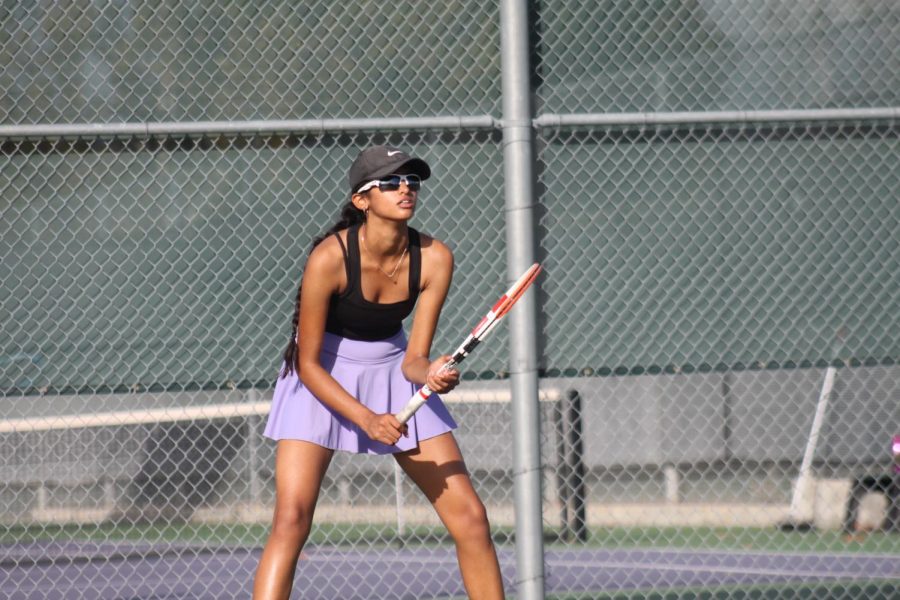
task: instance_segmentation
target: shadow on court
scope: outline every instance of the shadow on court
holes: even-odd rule
[[[16,600],[86,598],[136,600],[249,598],[260,549],[177,546],[154,547],[148,544],[110,543],[43,542],[29,545],[6,545],[0,549],[0,597]],[[868,584],[880,579],[879,589],[900,593],[900,557],[892,555],[731,552],[720,551],[584,549],[547,550],[545,578],[548,593],[587,597],[632,590],[660,591],[701,590],[725,586],[734,589],[833,583]],[[310,547],[298,567],[295,598],[315,600],[454,598],[466,596],[459,579],[453,547],[378,548],[368,552],[332,547]],[[515,594],[515,557],[511,550],[501,549],[500,558],[509,594]]]

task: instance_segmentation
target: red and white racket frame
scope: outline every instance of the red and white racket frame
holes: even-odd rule
[[[450,360],[442,366],[439,372],[454,368],[464,360],[487,336],[491,332],[536,279],[541,270],[540,264],[535,263],[518,279],[494,305],[475,327],[453,354]],[[396,417],[401,423],[406,423],[421,406],[425,404],[433,392],[426,384],[416,393],[411,398],[406,406]]]

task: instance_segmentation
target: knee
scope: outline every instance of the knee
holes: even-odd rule
[[[276,510],[274,515],[271,536],[274,538],[291,543],[298,543],[302,544],[306,539],[311,529],[312,521],[312,514],[301,510]]]
[[[458,540],[484,540],[490,538],[490,527],[487,512],[483,503],[476,497],[465,502],[458,506],[453,516],[454,524],[451,530],[453,537]]]

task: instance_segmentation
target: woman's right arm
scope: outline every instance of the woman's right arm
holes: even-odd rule
[[[361,428],[371,439],[390,445],[395,444],[406,430],[392,414],[377,415],[352,396],[322,366],[320,360],[330,297],[341,289],[344,275],[343,254],[336,240],[330,237],[312,250],[303,275],[300,302],[298,347],[298,377],[312,394],[327,406]]]

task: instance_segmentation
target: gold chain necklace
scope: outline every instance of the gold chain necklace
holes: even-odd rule
[[[367,253],[369,253],[375,261],[377,269],[390,279],[393,280],[399,269],[408,251],[408,242],[404,249],[399,260],[390,273],[389,273],[383,269],[372,252],[368,249],[364,234],[361,234],[362,243]]]

